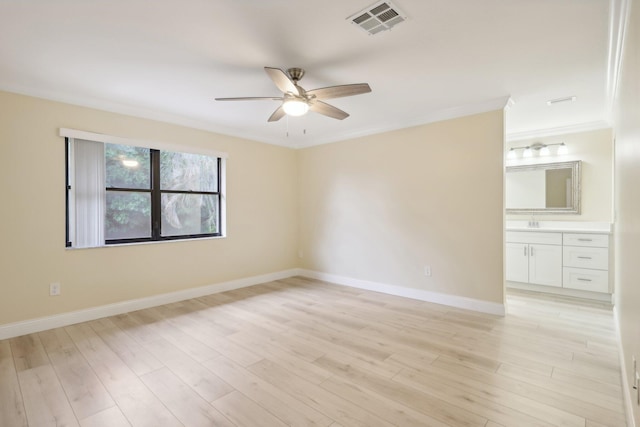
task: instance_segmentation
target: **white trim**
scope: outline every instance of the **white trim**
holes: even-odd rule
[[[628,374],[627,365],[625,362],[625,357],[623,349],[617,306],[614,306],[613,310],[616,335],[618,346],[618,350],[621,368],[621,380],[623,391],[623,396],[624,406],[627,423],[627,427],[636,427],[636,426],[633,414],[633,401],[631,389],[628,383]]]
[[[516,289],[547,294],[551,294],[596,301],[612,304],[613,302],[613,294],[587,291],[566,288],[517,282],[507,281],[506,286],[507,288]]]
[[[0,91],[12,93],[76,106],[119,114],[191,128],[244,139],[249,139],[270,144],[285,146],[284,144],[269,142],[258,134],[247,134],[239,130],[220,125],[215,125],[203,119],[196,119],[169,112],[163,112],[144,107],[139,107],[97,98],[91,98],[60,93],[57,91],[45,89],[39,89],[0,82]]]
[[[12,323],[0,325],[0,340],[38,332],[138,310],[218,293],[252,286],[272,281],[284,279],[295,276],[302,276],[330,282],[335,284],[374,291],[424,301],[501,316],[505,316],[505,306],[502,304],[417,289],[403,287],[356,279],[314,271],[294,268],[287,270],[255,276],[189,289],[116,303],[70,312]]]
[[[593,131],[603,129],[611,128],[611,123],[608,121],[602,120],[604,121],[599,121],[584,123],[568,126],[530,131],[518,132],[514,132],[506,134],[506,142],[510,142],[531,139],[570,134]]]
[[[440,121],[472,115],[499,109],[505,108],[510,100],[509,96],[492,99],[481,103],[450,108],[442,110],[433,111],[422,117],[399,121],[394,120],[372,129],[358,131],[348,134],[316,140],[312,142],[293,145],[287,138],[273,137],[266,137],[258,132],[251,132],[209,122],[205,120],[190,118],[173,113],[156,111],[145,107],[138,107],[110,101],[62,94],[48,90],[42,90],[13,85],[0,84],[0,91],[23,95],[81,107],[95,109],[150,120],[182,126],[240,139],[264,143],[292,149],[298,149],[356,138]],[[169,149],[173,151],[184,151],[184,147]]]
[[[382,123],[378,126],[374,128],[370,128],[340,135],[340,137],[333,137],[316,139],[312,142],[304,143],[297,145],[295,149],[305,148],[324,144],[342,141],[397,130],[453,119],[494,111],[507,108],[514,104],[510,96],[504,96],[479,103],[466,105],[443,109],[429,112],[425,115],[409,118],[405,120],[396,118],[391,122]]]
[[[227,180],[226,176],[227,172],[227,158],[222,157],[221,161],[220,182],[218,184],[218,189],[221,195],[220,200],[220,215],[219,222],[221,226],[220,230],[221,236],[219,237],[227,237],[227,201],[226,203],[227,188],[226,184]]]
[[[244,278],[195,288],[115,303],[66,313],[6,324],[0,326],[0,340],[88,321],[148,308],[222,292],[246,287],[299,275],[299,269],[291,269],[278,272]]]
[[[56,315],[2,325],[0,325],[0,340],[83,322],[194,298],[242,288],[295,276],[301,276],[330,282],[336,284],[419,300],[501,316],[505,316],[505,305],[486,301],[416,289],[408,288],[362,280],[304,269],[291,269],[278,272],[244,278],[211,285],[117,303]],[[627,367],[622,346],[617,307],[614,307],[613,312],[620,360],[625,411],[628,427],[636,427],[633,416],[631,391],[627,379]]]
[[[64,128],[59,128],[59,136],[64,137],[80,139],[106,143],[140,147],[169,151],[184,152],[219,157],[224,159],[228,158],[228,153],[216,151],[204,148],[192,147],[187,147],[184,145],[174,143],[136,139],[109,135],[79,130]]]
[[[613,115],[614,104],[616,99],[619,85],[619,79],[622,62],[624,40],[626,33],[631,7],[631,0],[610,0],[609,15],[610,19],[608,40],[609,39],[606,82],[606,111],[609,116]]]
[[[459,308],[495,315],[505,316],[505,305],[503,304],[475,299],[453,295],[434,292],[420,289],[410,288],[357,279],[304,269],[300,271],[300,275],[311,278],[325,281],[340,285],[362,289],[434,303]]]

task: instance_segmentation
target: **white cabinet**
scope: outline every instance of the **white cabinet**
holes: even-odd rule
[[[528,244],[520,243],[506,242],[506,280],[520,282],[528,282],[529,278]]]
[[[511,281],[558,287],[562,287],[562,233],[507,232],[506,255],[506,280]]]
[[[563,287],[570,289],[582,290],[596,292],[609,292],[609,236],[605,234],[564,233],[563,240]]]
[[[551,286],[562,286],[562,246],[533,244],[528,246],[530,250],[529,261],[529,283]]]
[[[609,234],[598,233],[546,232],[538,231],[506,231],[506,281],[537,285],[542,285],[575,290],[603,293],[609,293],[610,273],[609,275],[610,255]]]

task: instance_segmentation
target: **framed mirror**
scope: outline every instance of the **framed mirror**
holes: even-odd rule
[[[581,161],[564,162],[515,166],[506,166],[505,183],[506,189],[505,194],[506,214],[580,214],[581,206]]]

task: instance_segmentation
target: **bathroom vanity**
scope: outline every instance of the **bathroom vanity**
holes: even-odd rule
[[[601,300],[611,300],[613,279],[612,274],[613,249],[611,223],[598,223],[559,221],[507,221],[505,258],[507,286],[515,288],[526,289]]]

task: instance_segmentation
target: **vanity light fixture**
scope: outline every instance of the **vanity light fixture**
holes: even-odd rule
[[[550,146],[558,146],[557,155],[562,156],[568,154],[568,147],[564,142],[560,143],[545,144],[538,142],[536,142],[528,146],[518,147],[514,147],[510,148],[507,155],[507,159],[512,160],[517,158],[517,150],[523,150],[522,158],[529,158],[533,157],[533,150],[538,151],[540,157],[545,156],[551,155]]]
[[[560,143],[558,149],[557,154],[560,155],[567,155],[568,153],[568,148],[564,142],[562,143]]]

